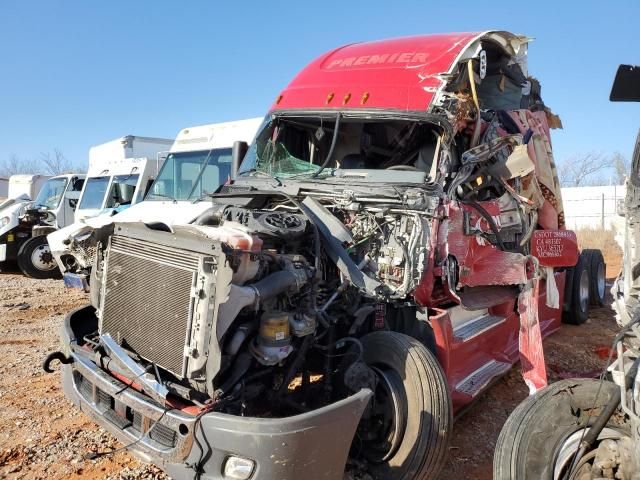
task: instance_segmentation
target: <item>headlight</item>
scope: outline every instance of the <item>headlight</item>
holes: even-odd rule
[[[9,216],[5,216],[0,219],[0,226],[3,227],[10,223],[10,218]]]
[[[237,480],[247,480],[252,476],[255,466],[255,462],[252,460],[235,456],[228,456],[224,465],[223,478]]]

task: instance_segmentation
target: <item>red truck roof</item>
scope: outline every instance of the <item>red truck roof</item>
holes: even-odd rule
[[[279,95],[272,106],[271,110],[306,109],[341,109],[380,108],[413,111],[424,111],[429,108],[444,82],[439,76],[450,72],[468,47],[478,40],[487,37],[506,45],[514,38],[522,43],[523,38],[504,32],[489,32],[485,33],[453,33],[415,36],[347,45],[324,54],[306,66]]]

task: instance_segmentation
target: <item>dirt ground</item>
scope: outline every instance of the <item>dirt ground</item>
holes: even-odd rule
[[[40,281],[27,279],[15,273],[2,273],[0,277],[0,479],[167,479],[157,468],[141,463],[124,451],[89,461],[83,459],[88,452],[104,452],[120,447],[114,438],[73,408],[63,396],[58,375],[46,375],[39,366],[46,353],[57,349],[58,339],[57,332],[65,313],[88,301],[83,293],[66,290],[60,281]],[[471,410],[456,422],[449,460],[439,480],[455,478],[491,479],[493,450],[502,425],[510,413],[528,393],[516,367],[482,396]],[[578,327],[566,325],[545,342],[549,379],[555,382],[565,376],[591,375],[606,363],[599,355],[599,349],[608,345],[616,330],[612,311],[606,307],[593,310],[587,323]],[[619,258],[607,258],[609,276],[615,276],[619,268]]]

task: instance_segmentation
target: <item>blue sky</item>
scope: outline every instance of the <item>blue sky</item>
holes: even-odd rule
[[[264,115],[272,100],[301,67],[324,51],[352,42],[423,33],[504,29],[534,37],[529,56],[529,72],[541,80],[544,101],[563,119],[564,131],[554,131],[553,142],[557,160],[587,151],[621,152],[629,158],[640,121],[640,104],[612,104],[607,100],[615,71],[619,63],[640,64],[640,38],[635,24],[640,17],[640,1],[599,2],[431,1],[268,1],[260,2],[172,1],[22,1],[0,3],[0,163],[12,153],[27,158],[58,148],[75,164],[86,165],[89,147],[126,134],[173,138],[182,127]]]

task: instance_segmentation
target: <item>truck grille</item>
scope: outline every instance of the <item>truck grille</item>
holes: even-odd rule
[[[191,291],[199,263],[199,254],[128,237],[115,235],[111,239],[105,268],[104,293],[101,306],[100,334],[108,333],[122,346],[135,352],[143,358],[179,376],[183,373],[185,339],[190,320]]]

